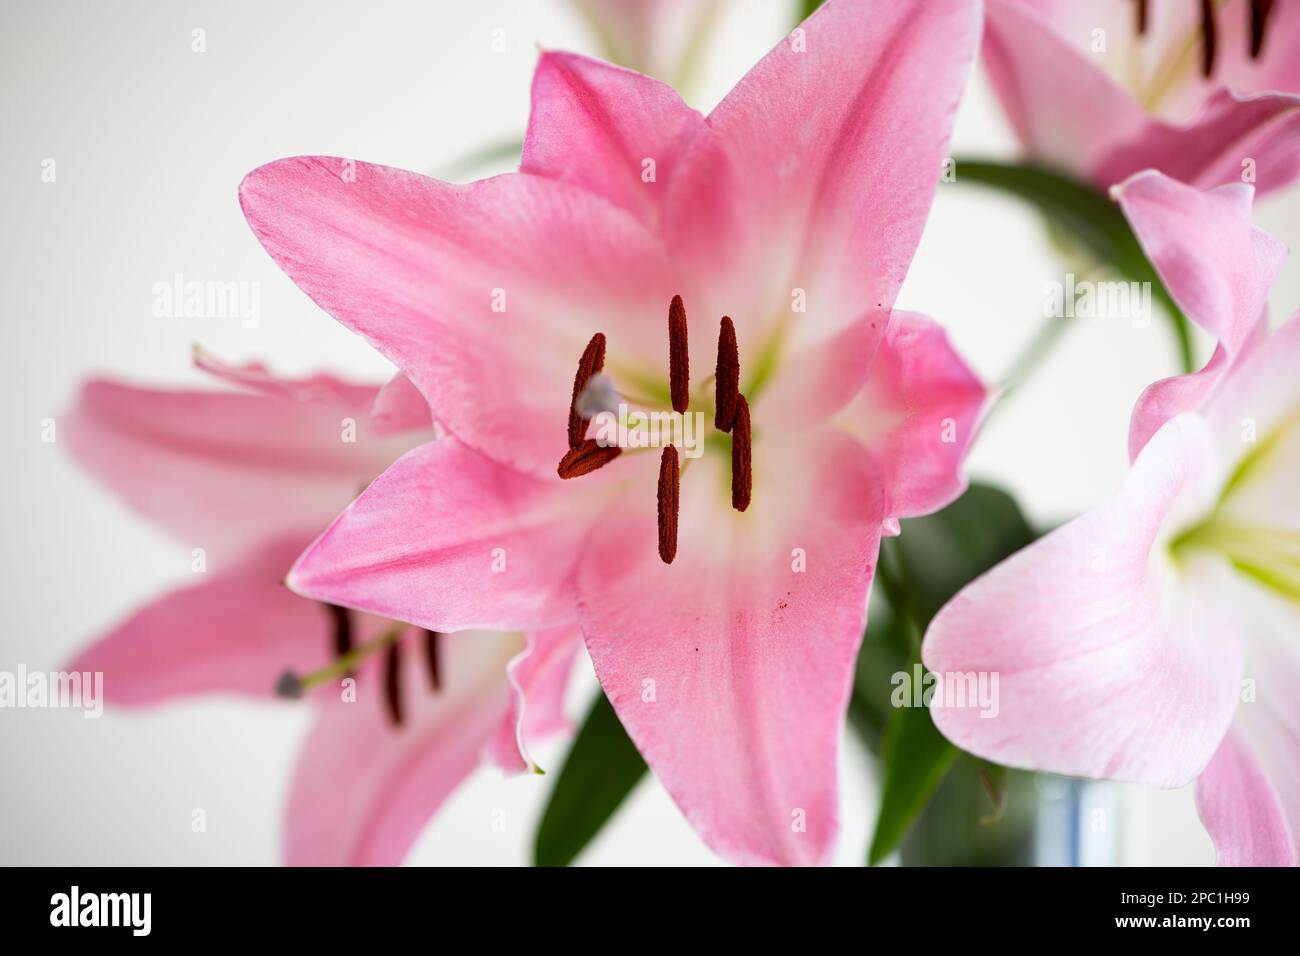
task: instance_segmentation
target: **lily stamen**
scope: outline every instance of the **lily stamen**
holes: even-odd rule
[[[277,695],[289,698],[300,698],[306,692],[328,681],[348,676],[361,663],[376,653],[396,643],[401,633],[401,626],[395,626],[372,640],[355,647],[326,666],[305,675],[299,675],[292,671],[286,671],[279,679],[276,686]]]
[[[1201,14],[1203,35],[1202,60],[1202,74],[1207,78],[1212,75],[1216,53],[1217,40],[1216,35],[1216,25],[1213,7],[1213,0],[1201,0]]]
[[[339,605],[328,604],[325,605],[333,620],[333,642],[334,654],[336,658],[344,657],[350,653],[353,647],[353,639],[350,610]]]
[[[739,392],[740,370],[738,346],[734,324],[730,316],[723,316],[720,327],[715,378],[715,428],[723,432],[730,432],[735,417]]]
[[[424,642],[425,654],[432,688],[435,692],[441,689],[440,660],[440,632],[425,629],[424,634]]]
[[[1251,0],[1250,47],[1250,55],[1252,59],[1258,59],[1262,51],[1268,18],[1274,6],[1273,0]]]
[[[620,417],[618,439],[601,434],[598,439],[584,437],[591,419],[616,412],[610,406],[619,401],[617,415],[626,415],[625,401],[609,378],[601,374],[605,355],[605,336],[598,332],[587,346],[579,363],[570,406],[569,448],[557,467],[557,475],[566,480],[590,474],[621,455],[626,443],[633,454],[649,445],[624,436],[625,420]],[[731,432],[732,507],[742,512],[749,508],[752,492],[752,433],[748,401],[740,392],[740,363],[736,329],[730,316],[721,317],[716,370],[701,386],[700,398],[712,382],[714,389],[714,427],[721,433]],[[663,442],[657,492],[658,551],[663,562],[671,564],[676,555],[680,507],[681,460],[676,444],[686,432],[682,427],[675,438]],[[669,392],[674,415],[686,416],[691,398],[687,315],[681,295],[672,296],[668,317],[669,357]],[[688,458],[693,447],[688,436],[686,442]]]
[[[385,697],[390,719],[394,725],[400,725],[403,719],[401,699],[401,649],[399,643],[395,642],[388,647],[385,663]]]
[[[679,514],[680,477],[678,452],[675,446],[670,445],[663,448],[658,483],[658,547],[660,556],[664,563],[671,564],[676,555]]]
[[[557,473],[561,479],[572,479],[588,474],[604,466],[621,454],[622,450],[619,446],[602,446],[594,439],[583,439],[579,445],[570,449],[562,459],[557,468]]]
[[[591,378],[603,369],[606,347],[605,334],[597,332],[590,340],[580,359],[574,382],[568,420],[568,440],[570,448],[577,448],[583,440],[591,419],[583,417],[577,409],[578,400]]]
[[[670,392],[673,410],[679,413],[686,413],[689,402],[689,362],[687,318],[681,295],[674,295],[670,305],[668,321],[670,374]]]
[[[752,439],[749,407],[744,395],[738,395],[732,433],[732,504],[736,511],[744,512],[750,504],[752,489]]]

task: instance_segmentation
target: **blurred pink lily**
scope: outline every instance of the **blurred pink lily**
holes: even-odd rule
[[[1093,0],[988,0],[983,59],[1012,126],[1032,158],[1075,174],[1103,189],[1142,169],[1155,168],[1174,178],[1206,188],[1231,182],[1255,183],[1261,193],[1285,185],[1300,174],[1300,61],[1293,53],[1300,44],[1300,4],[1278,0]]]
[[[354,182],[340,177],[341,159],[289,158],[251,172],[240,195],[250,226],[283,269],[330,314],[376,343],[428,398],[451,437],[410,452],[378,479],[299,560],[288,581],[298,593],[439,629],[545,628],[577,615],[600,682],[636,745],[703,839],[720,854],[743,863],[824,863],[837,830],[836,769],[839,739],[882,526],[941,506],[961,492],[960,468],[985,392],[928,319],[891,312],[932,198],[953,116],[979,38],[979,4],[833,0],[759,63],[707,119],[687,107],[668,85],[582,56],[547,53],[538,62],[521,172],[457,187],[393,168],[356,164]],[[573,404],[599,370],[607,389],[635,409],[704,413],[699,458],[662,448],[599,448]]]
[[[339,509],[401,453],[434,437],[427,404],[402,377],[382,389],[353,385],[322,375],[303,380],[275,379],[259,366],[232,369],[200,354],[198,365],[239,390],[166,391],[95,381],[86,384],[66,426],[74,452],[90,470],[135,509],[197,549],[204,582],[175,590],[132,615],[68,666],[103,673],[108,701],[127,706],[152,705],[195,694],[230,693],[269,698],[282,674],[293,693],[309,691],[318,714],[296,770],[287,808],[284,854],[289,864],[397,864],[443,799],[485,758],[513,773],[534,768],[523,743],[564,727],[560,706],[566,674],[579,643],[573,626],[520,634],[485,633],[441,634],[301,599],[281,583],[293,560]]]
[[[680,89],[692,74],[701,49],[708,40],[719,16],[726,4],[726,0],[572,0],[575,7],[583,14],[599,41],[602,55],[612,62],[663,80]]]
[[[1263,306],[1284,254],[1280,243],[1250,226],[1250,188],[1236,184],[1206,193],[1149,171],[1115,189],[1126,214],[1180,307],[1220,339],[1219,364],[1148,392],[1133,418],[1133,468],[1118,495],[1015,555],[964,589],[935,617],[922,645],[924,662],[951,689],[981,671],[1001,675],[997,715],[984,717],[954,696],[932,711],[937,726],[952,742],[981,756],[1016,766],[1176,788],[1196,779],[1198,808],[1223,864],[1295,864],[1300,857],[1300,711],[1294,689],[1300,675],[1300,511],[1300,313],[1269,335]]]

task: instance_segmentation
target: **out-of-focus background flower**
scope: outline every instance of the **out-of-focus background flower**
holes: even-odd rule
[[[194,342],[229,360],[260,359],[286,374],[324,369],[379,382],[391,371],[386,362],[314,306],[266,256],[240,215],[235,188],[245,172],[273,158],[302,153],[334,154],[465,179],[511,167],[509,159],[469,169],[464,159],[522,134],[538,48],[601,52],[601,38],[569,0],[448,0],[444,2],[108,3],[7,3],[0,13],[0,185],[5,213],[0,245],[5,305],[3,350],[5,531],[0,543],[3,596],[0,668],[55,669],[107,626],[164,589],[190,581],[190,550],[134,517],[74,464],[63,441],[42,442],[44,424],[69,409],[79,382],[93,372],[154,384],[204,384],[188,362]],[[87,720],[76,710],[0,710],[0,863],[273,863],[279,858],[281,816],[296,750],[309,714],[291,705],[205,700]],[[1126,471],[1127,416],[1141,388],[1178,367],[1174,339],[1159,318],[1143,329],[1118,319],[1077,319],[1045,367],[1002,409],[974,447],[970,472],[1010,488],[1039,526],[1069,517],[1115,488]],[[1045,287],[1069,268],[1052,253],[1040,222],[1027,206],[959,182],[944,184],[898,305],[936,316],[986,380],[998,379],[1040,325]],[[412,863],[524,863],[550,785],[546,777],[507,778],[484,768],[444,806],[409,858]],[[1214,853],[1195,816],[1190,793],[1105,785],[1084,794],[1116,822],[1103,839],[1117,863],[1210,863]],[[706,111],[793,23],[796,0],[734,0],[720,8],[690,73],[687,100]],[[659,786],[648,778],[581,859],[591,863],[716,863]],[[189,280],[257,283],[259,320],[154,318],[152,286],[180,275]],[[1015,144],[982,73],[977,72],[959,116],[953,154],[1009,158]],[[870,762],[847,735],[840,861],[861,864],[877,806]],[[1293,247],[1300,243],[1300,191],[1290,189],[1260,203],[1255,220]],[[1275,316],[1300,307],[1300,261],[1288,261],[1272,295]],[[589,672],[575,684],[573,710],[580,715],[596,689]],[[558,766],[565,745],[559,741],[535,753],[543,767]],[[194,809],[206,811],[206,833],[190,829]]]

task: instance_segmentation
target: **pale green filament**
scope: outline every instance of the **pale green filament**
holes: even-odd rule
[[[396,626],[375,638],[354,648],[320,669],[301,676],[289,671],[281,677],[277,690],[281,696],[297,697],[306,691],[349,674],[361,663],[379,651],[386,649],[395,643],[402,633],[402,627]]]
[[[1193,550],[1211,551],[1226,557],[1238,570],[1290,600],[1300,603],[1300,530],[1256,524],[1231,516],[1230,500],[1259,477],[1259,473],[1300,424],[1300,406],[1285,416],[1238,464],[1225,483],[1215,508],[1205,520],[1178,535],[1170,544],[1170,549],[1176,559]]]
[[[1300,602],[1300,531],[1243,524],[1216,513],[1211,518],[1182,534],[1172,542],[1171,548],[1176,555],[1195,549],[1212,551],[1225,555],[1238,570],[1293,601]]]

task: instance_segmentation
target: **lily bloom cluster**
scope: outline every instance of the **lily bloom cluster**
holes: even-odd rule
[[[1297,709],[1272,684],[1300,671],[1286,628],[1300,599],[1295,498],[1300,321],[1268,332],[1264,296],[1282,261],[1278,244],[1250,226],[1250,187],[1197,188],[1239,178],[1242,141],[1256,147],[1261,189],[1300,173],[1295,60],[1278,54],[1296,31],[1298,4],[1231,20],[1238,4],[1211,5],[1195,26],[1161,2],[1105,4],[1109,36],[1153,59],[1131,96],[1076,49],[1078,3],[980,0],[830,0],[758,62],[706,118],[651,76],[571,53],[540,55],[519,172],[458,186],[399,169],[320,155],[282,159],[249,172],[238,192],[247,223],[273,260],[328,314],[363,337],[401,371],[381,388],[197,361],[234,392],[163,392],[94,381],[83,391],[71,430],[77,454],[104,482],[161,525],[207,545],[217,573],[142,610],[84,653],[75,668],[106,671],[109,702],[136,706],[216,690],[304,697],[318,713],[289,800],[285,854],[288,863],[399,863],[437,806],[483,758],[511,772],[536,770],[528,745],[567,728],[561,704],[580,644],[628,735],[701,838],[726,860],[752,864],[826,864],[836,846],[839,746],[881,540],[961,495],[964,461],[987,406],[987,391],[932,319],[894,307],[930,209],[958,104],[980,47],[1015,128],[1033,156],[1110,187],[1180,307],[1219,343],[1201,372],[1152,385],[1132,418],[1133,475],[1115,500],[1022,551],[962,592],[933,621],[922,648],[931,671],[1000,673],[998,715],[935,708],[936,725],[961,748],[1012,765],[1178,786],[1198,777],[1202,813],[1225,862],[1295,862],[1300,821]],[[711,410],[703,454],[684,463],[670,443],[657,459],[588,438],[592,409],[615,393],[640,409]],[[619,44],[637,33],[619,20],[661,5],[587,1]],[[1229,602],[1251,600],[1279,622],[1277,634],[1241,633]],[[1259,714],[1236,704],[1247,671],[1272,703]],[[688,356],[717,353],[712,377],[692,381]],[[1180,58],[1190,36],[1207,45],[1199,69]],[[1265,91],[1243,95],[1217,85],[1239,76]],[[1235,437],[1246,418],[1258,427],[1257,444]],[[1078,567],[1100,550],[1100,571]]]

